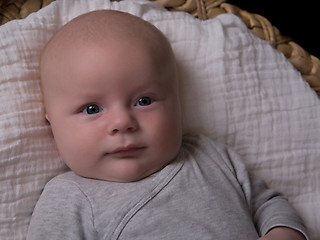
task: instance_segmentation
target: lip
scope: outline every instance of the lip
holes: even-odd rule
[[[113,151],[108,154],[110,154],[117,157],[133,157],[137,155],[143,151],[146,147],[141,146],[129,145],[130,146],[121,147],[117,148]]]

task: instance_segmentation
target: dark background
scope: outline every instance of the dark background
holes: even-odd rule
[[[318,3],[314,0],[295,1],[291,0],[228,0],[227,3],[233,4],[249,12],[259,14],[267,18],[272,24],[278,28],[283,35],[292,37],[293,40],[314,56],[320,58],[320,8]]]

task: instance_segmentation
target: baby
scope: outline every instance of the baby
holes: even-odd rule
[[[204,136],[182,136],[178,81],[174,57],[170,44],[164,35],[152,25],[130,14],[108,10],[100,10],[77,17],[63,27],[49,42],[41,54],[40,69],[41,83],[47,119],[50,123],[59,153],[71,171],[56,177],[47,184],[35,208],[29,228],[27,239],[161,239],[259,239],[302,239],[307,239],[301,220],[283,196],[277,192],[266,188],[263,182],[249,174],[239,156],[224,145],[214,143]]]

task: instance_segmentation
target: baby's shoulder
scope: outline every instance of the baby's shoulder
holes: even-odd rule
[[[64,196],[69,193],[79,189],[78,179],[76,175],[72,172],[71,171],[69,172],[63,173],[54,177],[46,183],[42,195],[64,195]]]
[[[184,150],[188,151],[195,154],[201,153],[210,155],[210,156],[214,155],[224,156],[228,155],[229,152],[232,151],[228,146],[222,143],[217,142],[206,136],[202,134],[188,134],[183,136],[183,142],[182,146]]]
[[[68,172],[63,173],[56,176],[51,179],[46,185],[46,187],[50,187],[57,186],[57,185],[61,187],[61,186],[78,185],[78,183],[81,183],[82,181],[81,177],[77,175],[73,172],[72,171],[68,171]]]
[[[96,186],[96,180],[81,177],[76,174],[72,171],[68,171],[68,172],[63,173],[51,179],[46,185],[44,189],[44,191],[61,194],[67,194],[70,192],[79,192],[86,195],[88,191],[88,189],[91,189]]]
[[[210,169],[214,168],[216,169],[218,165],[220,169],[221,168],[225,168],[234,173],[236,169],[240,168],[241,169],[245,168],[244,164],[240,155],[231,148],[225,144],[217,142],[208,137],[204,135],[198,134],[191,134],[183,136],[183,149],[184,154],[187,158],[191,158],[200,164],[205,165]]]

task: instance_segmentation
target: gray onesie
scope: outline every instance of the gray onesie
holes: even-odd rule
[[[54,239],[90,239],[137,239],[141,240],[162,239],[184,240],[193,239],[210,240],[214,239],[221,240],[235,239],[244,240],[257,239],[259,235],[264,235],[272,228],[276,226],[287,226],[302,232],[305,236],[305,230],[301,221],[294,210],[283,196],[274,190],[267,189],[264,183],[258,179],[249,175],[240,157],[224,145],[214,143],[209,139],[203,136],[189,136],[184,138],[183,145],[177,159],[158,172],[138,182],[126,183],[119,183],[102,181],[83,178],[71,172],[60,175],[49,182],[46,186],[35,208],[29,228],[27,239],[33,240]]]

